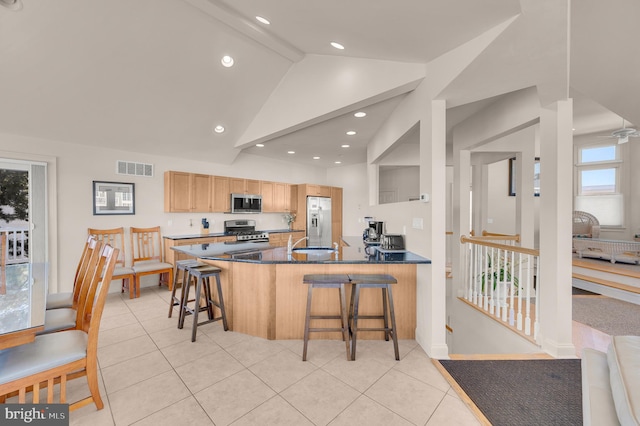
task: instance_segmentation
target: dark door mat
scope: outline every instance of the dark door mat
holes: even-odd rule
[[[439,361],[493,426],[542,425],[582,425],[581,367],[579,359],[546,359],[544,360],[443,360]]]

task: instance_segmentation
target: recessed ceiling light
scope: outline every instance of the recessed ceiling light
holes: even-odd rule
[[[346,134],[350,136],[356,135],[356,131],[347,131]]]
[[[255,16],[256,20],[266,25],[270,25],[270,21],[265,18],[260,16]]]
[[[314,156],[313,158],[314,160],[318,160],[321,158],[318,156]]]
[[[286,153],[291,154],[295,154],[295,151],[289,151]]]
[[[360,118],[365,117],[367,114],[365,112],[359,111],[361,112],[356,112],[354,115],[355,117]]]
[[[340,50],[344,50],[345,49],[343,45],[339,43],[335,42],[331,42],[330,44],[335,48]]]
[[[333,163],[337,164],[341,164],[341,161],[336,161]]]
[[[234,65],[234,59],[230,56],[226,55],[222,57],[221,62],[224,67],[230,67]]]
[[[223,133],[225,130],[224,126],[220,125],[216,125],[213,130],[217,133]]]
[[[16,11],[21,10],[23,7],[22,0],[0,0],[0,5],[5,7],[11,10]]]
[[[264,144],[260,143],[258,143],[254,146],[262,148],[263,146],[264,148]]]
[[[344,144],[340,146],[343,148],[348,148],[351,146],[347,144]]]

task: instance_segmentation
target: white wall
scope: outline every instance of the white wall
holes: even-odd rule
[[[622,158],[625,165],[621,180],[622,190],[625,195],[625,226],[621,228],[601,228],[601,238],[621,240],[632,240],[635,234],[640,234],[640,185],[636,185],[640,180],[640,168],[633,166],[640,161],[640,141],[633,139],[628,143],[622,146]],[[493,223],[485,223],[483,229],[491,232],[512,234],[517,232],[515,218],[516,210],[516,197],[508,196],[509,160],[489,164],[488,207],[488,218],[493,219]],[[580,145],[598,143],[603,143],[602,139],[598,139],[593,135],[574,137],[574,145]],[[540,200],[537,196],[534,201],[536,223],[535,236],[539,234],[539,210]]]
[[[381,166],[379,170],[379,191],[381,195],[378,202],[383,203],[382,192],[390,192],[395,195],[394,202],[400,202],[418,199],[419,196],[420,170],[419,166],[395,167],[387,167]]]
[[[368,184],[367,173],[367,167],[365,163],[354,165],[329,169],[327,173],[327,185],[343,187],[343,235],[348,236],[360,236],[365,228],[364,217],[374,215],[369,206]]]
[[[515,216],[516,210],[516,197],[508,195],[509,185],[508,186],[509,176],[509,161],[506,160],[488,165],[488,210],[487,221],[479,231],[485,230],[489,232],[509,234],[516,234],[516,220]]]
[[[0,134],[0,151],[14,152],[16,157],[34,155],[55,157],[57,164],[57,192],[50,191],[49,197],[54,197],[58,207],[51,213],[58,232],[55,241],[50,241],[50,249],[56,252],[51,258],[58,270],[51,279],[50,292],[71,290],[75,270],[86,235],[87,228],[113,228],[122,226],[127,230],[129,226],[147,227],[160,225],[163,235],[178,235],[199,233],[199,225],[202,217],[207,217],[212,225],[211,232],[222,232],[224,220],[247,217],[248,216],[217,213],[204,214],[164,213],[164,171],[173,170],[295,183],[310,183],[327,184],[327,173],[325,169],[280,162],[249,155],[240,155],[233,165],[222,165],[212,162],[194,161],[71,144],[62,142],[4,134]],[[94,216],[92,209],[92,180],[98,180],[135,183],[135,215],[119,216]],[[155,167],[153,178],[116,175],[116,160],[150,163]],[[257,221],[258,229],[282,229],[286,227],[281,214],[272,213],[250,216]],[[344,179],[350,184],[347,195],[366,191],[356,189],[354,179]],[[193,226],[188,226],[191,219]]]

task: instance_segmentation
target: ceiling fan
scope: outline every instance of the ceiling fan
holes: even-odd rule
[[[600,136],[606,138],[618,138],[618,144],[628,143],[630,137],[640,137],[640,132],[633,128],[627,128],[625,120],[623,118],[623,125],[621,129],[614,130],[610,136]]]

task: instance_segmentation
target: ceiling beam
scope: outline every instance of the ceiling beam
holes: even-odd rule
[[[276,53],[293,62],[299,62],[305,55],[305,53],[286,41],[272,34],[254,22],[243,16],[237,11],[217,0],[183,0],[189,4],[252,40],[266,47]]]

